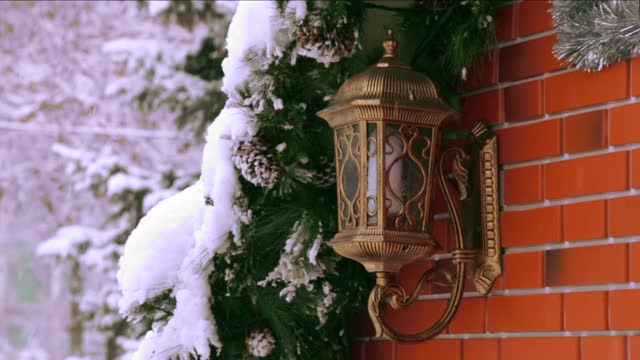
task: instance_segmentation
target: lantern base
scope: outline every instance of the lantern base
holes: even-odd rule
[[[370,272],[397,272],[405,265],[427,257],[441,247],[435,242],[430,234],[402,231],[375,229],[359,229],[351,231],[344,231],[340,233],[329,243],[336,252],[342,256],[360,262]]]

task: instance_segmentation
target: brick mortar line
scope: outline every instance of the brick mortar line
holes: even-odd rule
[[[493,124],[489,126],[493,130],[497,130],[507,128],[511,128],[543,122],[549,120],[554,120],[566,117],[590,112],[600,110],[607,110],[615,108],[619,106],[635,104],[640,102],[640,97],[636,96],[631,96],[620,100],[615,100],[598,104],[585,106],[573,109],[569,109],[554,113],[546,113],[537,117],[524,120],[500,123],[501,124]]]
[[[545,165],[551,163],[568,160],[578,159],[587,157],[619,152],[630,151],[635,150],[640,148],[640,143],[636,142],[623,145],[609,146],[606,148],[581,152],[541,158],[532,160],[521,161],[516,163],[504,164],[500,165],[501,170],[505,170],[518,168],[535,165]]]
[[[580,248],[616,244],[627,244],[640,241],[640,236],[635,236],[613,237],[598,239],[575,241],[566,241],[559,243],[552,243],[541,245],[518,246],[505,248],[505,254],[516,253],[521,253],[541,251],[557,250],[573,248]]]
[[[577,285],[539,288],[517,289],[495,290],[486,295],[483,295],[478,292],[474,291],[464,293],[463,297],[466,298],[491,297],[496,296],[518,296],[535,295],[560,294],[584,292],[605,291],[635,290],[640,288],[640,282],[630,282],[626,283],[615,283],[596,285]],[[451,295],[446,293],[444,294],[421,295],[416,299],[419,301],[426,301],[448,299]]]
[[[548,251],[568,249],[581,248],[597,246],[620,244],[630,244],[640,241],[640,237],[636,236],[631,237],[612,238],[592,240],[574,241],[541,245],[506,247],[503,246],[504,254],[528,253],[533,252]],[[444,260],[448,260],[452,258],[451,253],[438,253],[418,261],[421,262],[428,262]]]
[[[537,245],[521,245],[517,246],[503,247],[504,254],[537,252],[542,251],[558,250],[576,248],[618,244],[630,244],[640,241],[640,235],[633,235],[629,236],[623,236],[602,238],[583,240],[565,241],[557,243],[549,243]],[[418,261],[426,262],[451,259],[451,253],[439,253]]]
[[[625,236],[621,237],[611,237],[607,238],[573,241],[566,241],[559,243],[550,243],[542,245],[528,245],[520,246],[504,247],[504,254],[524,253],[544,251],[558,250],[589,247],[598,246],[618,244],[629,244],[637,242],[640,242],[640,236]],[[423,262],[427,262],[451,259],[452,257],[451,253],[438,253],[418,261]]]
[[[636,189],[630,189],[628,190],[616,191],[604,193],[577,196],[566,198],[550,200],[545,200],[541,202],[536,202],[523,204],[505,205],[501,205],[501,211],[517,211],[537,209],[554,206],[565,205],[598,200],[605,200],[638,195],[639,191]]]
[[[499,82],[495,84],[461,93],[462,98],[469,96],[480,94],[486,92],[493,90],[506,88],[524,83],[545,79],[553,76],[560,75],[567,73],[576,72],[581,70],[573,68],[563,68],[551,71],[540,74],[520,79],[507,81]]]
[[[635,236],[613,237],[608,238],[573,241],[566,241],[559,243],[551,243],[540,245],[530,245],[506,247],[503,246],[504,254],[524,253],[546,251],[569,249],[618,244],[630,244],[640,241],[640,235]],[[451,259],[452,257],[451,253],[439,253],[418,261],[423,262],[427,262]]]
[[[553,29],[546,30],[539,32],[519,37],[516,37],[513,39],[498,43],[490,47],[490,50],[499,49],[526,42],[540,38],[557,33],[556,28],[551,28]]]
[[[559,337],[578,337],[601,336],[636,336],[640,335],[640,330],[588,330],[584,331],[565,331],[543,332],[502,332],[490,333],[491,332],[482,333],[443,334],[434,338],[443,340],[452,339],[460,339],[464,340],[469,339],[486,339],[519,338]],[[364,336],[360,337],[354,337],[354,342],[361,342],[388,341],[387,339],[381,337],[369,336]]]

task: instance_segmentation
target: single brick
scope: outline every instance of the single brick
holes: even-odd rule
[[[545,112],[551,113],[622,99],[629,96],[628,86],[629,82],[627,61],[623,61],[601,71],[595,72],[574,71],[567,73],[556,75],[545,79]],[[535,56],[532,61],[536,60]]]
[[[640,304],[640,290],[620,290],[610,292],[609,297],[610,329],[615,330],[636,330],[640,328],[640,313],[638,310],[638,304]]]
[[[398,343],[396,355],[396,360],[428,359],[436,357],[440,359],[453,360],[461,360],[461,350],[462,344],[460,339],[433,339],[422,343],[414,344]]]
[[[506,211],[501,213],[502,238],[504,246],[518,246],[561,242],[561,206],[551,206],[533,209],[516,211]]]
[[[636,149],[631,152],[631,165],[632,187],[635,188],[640,188],[640,149]]]
[[[565,330],[569,331],[580,330],[606,330],[608,325],[608,311],[607,292],[601,291],[599,292],[574,292],[564,294],[565,320]]]
[[[508,169],[504,170],[504,175],[503,186],[504,190],[503,197],[505,204],[514,204],[542,201],[542,165],[534,165]]]
[[[563,207],[564,231],[564,240],[571,241],[576,240],[599,239],[607,236],[606,225],[607,215],[606,202],[603,200],[590,201],[568,204]]]
[[[542,106],[542,80],[536,80],[508,87],[504,89],[505,120],[508,122],[522,120],[534,117],[539,116],[543,113]]]
[[[500,81],[512,81],[529,77],[560,69],[564,66],[556,59],[552,52],[552,48],[556,41],[556,34],[551,35],[506,47],[501,49],[499,64],[500,69],[499,76]],[[546,93],[547,99],[550,94]]]
[[[499,49],[495,49],[485,53],[482,57],[473,64],[469,71],[468,79],[464,83],[464,89],[467,91],[486,87],[498,83],[498,55]]]
[[[544,252],[528,252],[524,253],[514,253],[506,254],[504,258],[505,269],[504,269],[505,285],[507,289],[526,288],[537,288],[544,287]]]
[[[592,246],[554,250],[547,251],[546,256],[546,286],[590,285],[595,284],[618,283],[627,281],[627,244],[608,244],[610,245]],[[595,264],[601,261],[606,258],[607,266],[585,266],[585,264]]]
[[[584,113],[568,117],[564,119],[563,143],[565,153],[570,153],[586,151],[604,148],[606,145],[605,119],[606,111],[595,111]]]
[[[501,360],[579,360],[579,338],[575,337],[543,337],[541,338],[506,338],[501,340]]]
[[[385,317],[389,326],[398,331],[404,333],[414,333],[424,330],[426,324],[432,324],[439,320],[445,309],[447,301],[439,299],[437,300],[421,301],[417,301],[405,310],[395,310],[388,306],[384,306]]]
[[[561,154],[561,122],[559,118],[551,120],[518,126],[504,128],[497,131],[498,140],[499,162],[503,164],[559,155]]]
[[[549,1],[532,0],[526,0],[519,3],[518,35],[520,37],[543,31],[553,29],[552,17],[549,11],[551,4]]]
[[[364,348],[364,359],[369,360],[395,360],[395,343],[391,341],[384,341],[372,341],[365,343]]]
[[[499,339],[467,339],[463,341],[463,360],[499,360]]]
[[[638,215],[640,212],[640,196],[630,196],[626,197],[621,197],[608,200],[609,216],[609,236],[626,236],[640,233],[640,223]]]
[[[628,337],[629,347],[629,352],[630,352],[628,360],[640,360],[640,336],[630,336]]]
[[[618,145],[637,142],[640,142],[640,103],[631,104],[615,107],[609,110],[610,126],[610,140],[612,145]]]
[[[512,5],[505,6],[499,9],[496,13],[496,42],[502,42],[507,41],[515,38],[516,34],[516,26],[515,28],[517,13],[517,4],[510,4]]]
[[[545,165],[545,198],[552,199],[624,190],[628,188],[628,179],[627,152],[615,152],[605,154],[549,163]]]
[[[581,360],[627,360],[626,353],[626,340],[624,336],[588,336],[582,338],[582,356]]]
[[[509,296],[492,296],[488,298],[487,303],[488,308],[487,317],[487,332],[516,332],[539,331],[560,331],[562,328],[562,301],[561,294],[545,294],[543,295]]]
[[[466,298],[462,299],[461,304],[454,318],[449,327],[449,333],[481,333],[485,331],[485,317],[486,297],[478,297],[476,298]]]
[[[503,99],[503,89],[495,89],[464,97],[462,101],[463,108],[462,113],[463,126],[471,126],[478,121],[482,121],[488,124],[495,124],[504,122]]]
[[[639,96],[640,94],[640,57],[636,57],[631,60],[632,73],[632,77],[631,81],[632,85],[632,95],[635,96]]]
[[[636,241],[629,244],[630,255],[629,256],[630,259],[629,270],[630,281],[635,282],[640,282],[640,242]]]

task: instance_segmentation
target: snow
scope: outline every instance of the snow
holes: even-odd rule
[[[115,174],[108,179],[107,184],[107,195],[110,196],[120,193],[126,190],[137,192],[145,189],[149,189],[154,187],[155,183],[149,179],[144,179],[140,177],[127,174],[121,172]]]
[[[260,330],[256,330],[252,331],[246,341],[247,348],[250,355],[258,358],[265,357],[269,356],[274,350],[276,345],[276,341],[271,331],[267,329]]]
[[[132,196],[118,196],[126,191],[150,190],[144,201],[145,210],[174,194],[188,182],[192,183],[199,167],[202,147],[198,144],[179,152],[175,150],[194,138],[192,132],[177,132],[169,107],[145,107],[143,112],[132,99],[148,87],[162,87],[164,91],[157,102],[166,100],[170,91],[179,91],[177,97],[182,105],[206,90],[218,90],[220,83],[206,83],[181,71],[185,53],[197,51],[204,36],[214,36],[216,45],[221,45],[223,31],[213,32],[211,28],[226,28],[224,19],[217,18],[208,26],[198,26],[191,32],[141,10],[136,2],[91,1],[87,2],[0,2],[0,10],[4,14],[0,27],[0,68],[4,69],[0,86],[0,167],[4,169],[0,177],[0,231],[4,236],[0,241],[0,272],[11,263],[17,247],[31,251],[44,239],[49,239],[40,248],[39,254],[64,259],[60,262],[40,257],[28,266],[36,270],[40,286],[36,303],[24,304],[14,295],[0,301],[0,315],[9,327],[15,325],[35,334],[54,359],[62,359],[70,347],[59,345],[69,340],[64,327],[68,322],[70,296],[68,287],[69,263],[80,263],[83,293],[72,295],[88,313],[83,321],[85,342],[82,351],[93,359],[98,358],[96,350],[104,351],[104,340],[118,335],[111,329],[94,330],[96,324],[109,324],[117,318],[118,289],[116,280],[117,258],[124,248],[115,245],[137,216],[127,202]],[[167,190],[161,173],[173,168],[179,180]],[[0,348],[0,354],[16,360],[18,350],[6,353]],[[116,221],[110,221],[123,210],[129,212]]]
[[[243,83],[249,79],[252,72],[252,64],[246,60],[252,51],[259,53],[263,61],[262,66],[282,56],[284,47],[292,40],[278,32],[282,27],[278,8],[275,1],[245,1],[239,3],[228,31],[226,45],[228,52],[228,56],[222,64],[225,75],[223,82],[222,90],[232,99],[238,100],[237,90]],[[300,19],[306,15],[306,1],[289,1],[286,11],[295,13],[295,19]]]
[[[178,289],[175,293],[177,304],[174,314],[165,327],[158,331],[152,330],[147,333],[140,346],[133,357],[133,360],[138,360],[178,358],[188,358],[188,354],[196,352],[205,359],[209,359],[210,351],[210,344],[218,348],[222,346],[218,338],[214,320],[209,309],[209,298],[210,294],[209,285],[206,277],[191,277],[189,281],[183,284],[184,288]]]
[[[210,308],[211,291],[208,280],[213,264],[211,258],[228,250],[230,237],[237,244],[241,243],[240,224],[250,221],[251,210],[239,211],[242,200],[238,177],[232,158],[233,145],[242,141],[250,141],[257,133],[256,114],[263,110],[268,99],[276,110],[284,108],[284,102],[272,94],[274,79],[264,72],[271,63],[280,59],[285,48],[295,40],[291,31],[292,22],[302,19],[306,14],[306,1],[289,1],[283,18],[273,1],[239,2],[225,41],[229,56],[222,63],[224,74],[222,89],[229,97],[225,107],[208,129],[202,160],[200,181],[193,186],[159,203],[143,218],[126,243],[118,274],[118,280],[123,296],[119,304],[121,312],[130,316],[136,307],[163,291],[170,289],[177,302],[173,315],[165,325],[157,325],[146,334],[132,359],[186,358],[195,352],[203,358],[210,358],[210,345],[220,350],[223,345],[218,337],[216,323]],[[259,284],[263,286],[285,284],[280,295],[288,301],[293,299],[298,288],[313,289],[317,280],[334,267],[333,260],[319,261],[318,256],[323,239],[319,234],[307,253],[303,253],[303,243],[310,237],[301,220],[294,228],[276,268]],[[325,282],[322,287],[325,298],[316,305],[319,319],[323,322],[335,296],[329,283]],[[131,44],[117,42],[109,45],[106,50],[114,52],[132,48]],[[253,96],[242,102],[238,89],[248,85]],[[122,178],[112,185],[117,190],[121,184],[140,185],[133,180]],[[212,199],[212,206],[205,206],[205,198]],[[283,151],[286,143],[278,147]]]
[[[147,333],[132,359],[148,359],[158,357],[185,357],[194,351],[204,358],[209,358],[210,345],[221,348],[214,319],[209,307],[210,289],[207,279],[211,269],[211,257],[226,250],[230,233],[238,233],[240,219],[236,218],[235,203],[239,193],[239,183],[231,156],[232,146],[236,141],[248,140],[255,135],[255,117],[246,109],[235,107],[228,102],[217,118],[208,129],[207,140],[203,154],[201,180],[197,185],[161,202],[146,215],[127,241],[118,274],[118,280],[123,293],[120,308],[124,314],[130,314],[137,306],[166,289],[172,289],[176,300],[174,314],[164,327],[158,327]],[[275,2],[244,2],[239,5],[231,24],[227,40],[228,57],[223,62],[224,71],[223,90],[233,99],[238,87],[250,78],[252,68],[247,59],[248,52],[258,50],[270,59],[282,53],[276,38],[277,29],[272,19],[278,15]],[[213,200],[213,206],[204,206],[205,195]],[[117,43],[111,45],[111,49],[127,47]]]
[[[150,193],[144,198],[143,205],[143,212],[147,213],[155,206],[161,201],[166,199],[176,194],[178,192],[174,189],[160,189]]]
[[[168,0],[150,0],[149,2],[148,0],[148,5],[149,11],[151,15],[157,15],[168,8],[170,5],[170,1]]]
[[[201,172],[201,179],[204,185],[206,194],[211,196],[216,205],[220,201],[232,202],[232,198],[227,195],[233,195],[237,184],[237,181],[231,157],[231,148],[233,143],[247,140],[254,136],[256,131],[255,125],[256,117],[245,109],[234,107],[225,107],[208,129],[207,140],[203,153],[203,158]],[[226,200],[222,198],[218,199],[212,196],[212,192],[217,185],[219,189],[217,192],[218,196],[226,198]]]
[[[125,244],[124,253],[120,260],[117,276],[119,286],[123,295],[119,305],[122,313],[129,314],[135,308],[150,298],[174,287],[177,281],[178,271],[182,262],[193,243],[193,232],[199,226],[198,221],[204,208],[202,183],[199,182],[174,196],[162,201],[156,206],[142,219]]]
[[[258,282],[258,285],[263,286],[271,285],[275,286],[282,283],[285,287],[280,291],[280,296],[289,302],[295,298],[297,288],[304,287],[310,291],[314,289],[314,281],[324,276],[325,271],[328,267],[326,263],[321,262],[316,259],[317,253],[322,242],[322,238],[319,234],[314,241],[312,248],[308,252],[308,262],[303,253],[303,244],[309,236],[303,225],[301,220],[295,225],[292,233],[285,243],[285,247],[278,264],[275,269],[268,274],[266,279]],[[329,268],[333,267],[333,264],[329,264]]]
[[[46,255],[64,257],[75,255],[77,251],[76,247],[85,242],[89,241],[95,234],[97,230],[81,226],[67,226],[59,229],[56,233],[56,235],[45,241],[38,247],[37,254],[42,256]]]

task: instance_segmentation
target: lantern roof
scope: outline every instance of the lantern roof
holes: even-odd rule
[[[437,113],[444,119],[455,112],[442,99],[438,89],[432,80],[427,76],[414,70],[408,65],[401,63],[396,56],[397,41],[393,38],[393,31],[389,29],[387,39],[383,42],[384,54],[380,60],[365,71],[355,75],[345,81],[327,108],[317,114],[326,119],[332,114],[353,106],[390,106],[404,108],[409,108],[415,111]]]

